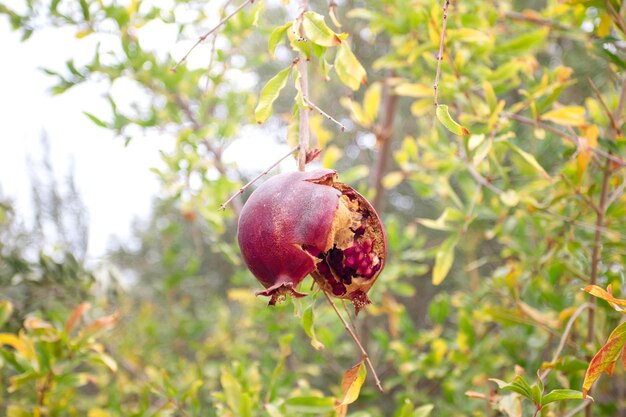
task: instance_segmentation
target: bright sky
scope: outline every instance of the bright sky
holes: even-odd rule
[[[93,124],[82,112],[86,111],[98,115],[108,115],[108,104],[104,98],[105,86],[89,84],[76,87],[59,96],[51,96],[48,91],[54,80],[38,69],[44,67],[64,72],[65,62],[71,56],[79,63],[92,57],[95,42],[77,40],[72,30],[48,29],[36,33],[25,43],[20,43],[18,34],[11,31],[6,19],[0,19],[0,53],[3,63],[0,74],[0,194],[13,200],[21,217],[27,221],[32,215],[30,184],[27,168],[27,156],[40,161],[40,135],[46,131],[51,143],[53,165],[60,179],[66,175],[73,159],[77,185],[89,212],[90,224],[89,255],[94,258],[105,253],[112,234],[122,239],[130,237],[130,225],[134,217],[144,218],[149,215],[152,196],[159,191],[159,183],[149,167],[160,166],[159,149],[170,149],[174,144],[170,138],[157,136],[136,138],[126,147],[121,139],[115,139],[112,133]],[[269,165],[286,152],[286,146],[277,144],[270,138],[257,135],[234,144],[225,157],[234,160],[249,169],[260,169]],[[160,40],[150,36],[155,44],[166,50],[174,47],[174,39],[161,35]],[[133,96],[133,91],[126,93],[129,103]],[[285,161],[291,167],[293,161]],[[180,49],[186,45],[175,45]],[[155,29],[151,35],[158,33]]]

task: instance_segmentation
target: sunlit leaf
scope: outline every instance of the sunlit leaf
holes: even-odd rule
[[[560,125],[567,126],[580,126],[585,124],[585,108],[581,106],[565,106],[558,109],[550,111],[541,115],[541,119],[553,122]]]
[[[394,87],[394,94],[402,96],[419,98],[430,97],[434,97],[434,91],[432,87],[424,84],[414,83],[402,83]]]
[[[281,91],[286,85],[290,72],[291,74],[292,66],[290,66],[279,72],[278,74],[268,81],[261,91],[258,103],[255,109],[255,115],[257,123],[262,124],[271,116],[273,103],[278,97]]]
[[[431,413],[434,408],[434,404],[427,404],[421,406],[414,410],[412,417],[428,417]]]
[[[330,47],[341,44],[341,40],[334,31],[327,26],[323,16],[317,13],[309,11],[309,12],[304,13],[302,23],[305,35],[308,39],[314,43],[323,46]]]
[[[406,176],[403,172],[399,171],[394,171],[385,175],[382,180],[382,184],[385,189],[392,189],[396,187],[404,180]]]
[[[362,361],[346,371],[342,380],[341,385],[343,395],[343,399],[338,406],[351,404],[357,400],[359,396],[361,388],[365,380],[367,372],[364,361]]]
[[[436,115],[439,121],[451,132],[457,135],[462,136],[469,135],[470,133],[467,129],[459,124],[453,119],[449,113],[447,105],[439,105],[436,109]]]
[[[365,70],[352,51],[347,42],[342,42],[338,48],[334,63],[335,70],[341,82],[353,90],[358,90],[360,85],[367,83],[367,75]]]
[[[376,119],[378,112],[381,99],[382,88],[380,83],[374,83],[366,90],[363,101],[363,108],[365,116],[370,123],[373,123]]]
[[[438,249],[436,253],[432,276],[432,281],[433,285],[439,285],[446,277],[454,261],[454,252],[458,239],[458,235],[453,235],[444,241]]]
[[[586,292],[596,297],[600,298],[606,301],[617,311],[624,313],[626,312],[626,309],[621,307],[626,307],[626,300],[613,297],[611,294],[598,286],[594,285],[590,285],[582,289]]]
[[[285,24],[274,29],[271,33],[268,40],[268,47],[270,55],[274,58],[275,49],[284,39],[285,34],[292,25],[292,21]]]
[[[570,400],[577,399],[583,399],[583,393],[579,391],[568,389],[556,389],[542,397],[542,406],[556,401]],[[587,398],[591,398],[588,395]]]
[[[596,354],[591,361],[585,375],[584,381],[582,386],[583,390],[583,398],[587,397],[587,394],[595,381],[599,378],[602,373],[615,364],[622,349],[626,342],[626,321],[617,326],[610,335],[606,343]]]

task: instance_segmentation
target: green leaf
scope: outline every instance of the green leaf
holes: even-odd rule
[[[532,401],[537,405],[541,405],[542,403],[542,391],[541,391],[539,386],[534,384],[531,388]]]
[[[311,345],[317,350],[321,350],[325,348],[324,344],[321,343],[316,337],[314,327],[314,302],[304,310],[302,318],[302,322],[305,332],[311,340]]]
[[[271,116],[273,103],[278,97],[281,91],[285,86],[292,69],[292,65],[288,67],[278,73],[278,74],[268,81],[261,91],[258,104],[255,109],[255,115],[257,123],[262,124]]]
[[[284,39],[285,34],[290,27],[292,26],[292,22],[289,22],[284,25],[278,27],[274,29],[271,33],[269,37],[268,44],[269,51],[271,56],[274,57],[275,49]]]
[[[286,411],[293,413],[316,414],[334,411],[335,407],[334,404],[335,400],[333,398],[321,397],[294,397],[285,401],[285,405]]]
[[[542,400],[542,406],[553,402],[565,400],[580,399],[584,399],[582,392],[576,390],[566,389],[556,389],[545,395]]]
[[[367,84],[367,78],[366,71],[351,50],[347,42],[342,42],[339,47],[334,62],[335,70],[341,82],[353,90],[358,90],[360,84]]]
[[[304,13],[302,25],[306,38],[318,45],[329,47],[341,44],[342,42],[335,32],[328,27],[322,15],[310,11],[305,13]]]
[[[598,351],[589,364],[582,387],[583,389],[583,398],[586,397],[593,384],[600,376],[603,372],[612,369],[623,347],[626,343],[626,322],[623,322],[613,330],[604,346]]]
[[[517,37],[507,41],[497,46],[496,51],[512,55],[527,51],[533,47],[543,44],[549,32],[549,28],[542,28],[535,31],[525,33]]]
[[[108,127],[107,123],[102,120],[98,118],[92,114],[84,111],[83,114],[84,114],[94,123],[100,127],[104,128],[108,128]]]
[[[87,21],[91,20],[90,19],[89,2],[88,4],[87,0],[81,0],[79,1],[84,20]]]
[[[11,302],[8,300],[0,300],[0,328],[6,323],[12,314],[13,310],[13,306]]]
[[[453,119],[449,113],[447,105],[439,105],[436,109],[436,115],[439,121],[451,132],[457,135],[461,136],[465,136],[471,133],[464,127],[459,124]]]
[[[421,406],[416,409],[415,410],[412,417],[428,417],[434,408],[434,404],[428,404]]]
[[[550,180],[551,178],[550,176],[544,169],[537,161],[533,155],[524,151],[515,145],[509,142],[505,142],[511,149],[525,160],[529,164],[545,177],[546,179]]]
[[[496,383],[500,389],[504,389],[515,392],[531,400],[532,398],[531,388],[525,380],[520,376],[516,376],[512,383],[508,383],[499,379],[491,378],[489,380]]]
[[[458,240],[458,236],[454,235],[445,240],[436,252],[434,268],[432,274],[432,281],[433,285],[439,285],[446,277],[454,261],[454,250]]]

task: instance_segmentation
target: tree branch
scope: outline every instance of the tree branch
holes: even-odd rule
[[[298,150],[300,146],[296,146],[269,167],[264,171],[255,177],[239,189],[237,193],[234,194],[226,201],[220,206],[220,210],[225,210],[226,206],[233,200],[238,196],[242,194],[247,188],[263,176],[268,174],[270,170],[274,168],[284,160]]]
[[[502,111],[501,116],[534,127],[538,127],[558,135],[579,147],[580,145],[580,139],[577,135],[568,133],[551,125],[516,114],[503,112]],[[599,156],[610,160],[621,167],[626,166],[626,161],[607,152],[599,148],[591,148],[592,152]]]
[[[206,40],[209,36],[215,32],[242,9],[247,5],[254,2],[256,0],[245,0],[241,5],[236,8],[233,12],[224,18],[214,27],[206,33],[198,38],[196,42],[187,52],[171,69],[174,73],[180,65],[184,62],[195,48],[200,44]]]
[[[388,162],[390,158],[393,135],[394,130],[393,127],[397,105],[398,97],[391,90],[391,86],[385,85],[383,94],[382,117],[382,123],[375,128],[376,142],[379,146],[379,150],[375,164],[375,168],[372,177],[371,185],[375,191],[374,198],[372,203],[375,210],[380,211],[384,192],[384,188],[382,182],[383,177],[386,174]],[[387,75],[392,78],[395,74],[391,72]]]
[[[306,156],[309,149],[310,143],[309,109],[302,106],[299,110],[299,144],[298,167],[299,171],[304,171],[306,163]],[[298,70],[300,74],[300,91],[305,101],[307,101],[309,96],[308,85],[308,64],[306,55],[301,52],[299,56],[298,65]],[[299,0],[299,16],[301,16],[308,10],[308,0]],[[300,27],[300,36],[304,39],[304,34],[301,24]]]
[[[334,303],[331,297],[327,291],[323,291],[324,294],[327,300],[332,307],[347,331],[359,349],[363,357],[371,371],[378,389],[382,392],[384,392],[382,385],[375,370],[367,352],[366,352],[354,330],[349,326]]]
[[[585,309],[592,308],[590,303],[586,302],[578,307],[578,308],[572,315],[568,321],[561,338],[558,346],[551,360],[551,364],[554,364],[558,359],[560,355],[563,350],[568,337],[575,321],[578,317]],[[541,380],[544,380],[551,371],[551,368],[546,368],[543,373],[539,376]]]
[[[437,57],[437,66],[435,80],[433,87],[434,91],[434,100],[435,108],[439,106],[438,100],[438,96],[439,82],[441,70],[441,63],[443,59],[446,25],[447,25],[448,9],[450,2],[449,0],[444,0],[443,7],[443,20],[441,33],[440,38],[440,42],[439,49]]]

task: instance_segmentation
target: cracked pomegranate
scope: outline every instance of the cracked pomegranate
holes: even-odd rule
[[[350,186],[336,181],[337,173],[332,170],[317,170],[310,172],[295,172],[276,175],[264,183],[253,193],[244,206],[239,220],[238,239],[243,258],[253,274],[266,289],[256,294],[270,297],[270,305],[280,302],[288,295],[299,297],[307,295],[296,290],[297,285],[310,273],[321,288],[336,297],[351,300],[357,312],[370,302],[367,293],[381,272],[387,256],[386,238],[382,223],[370,203]]]

